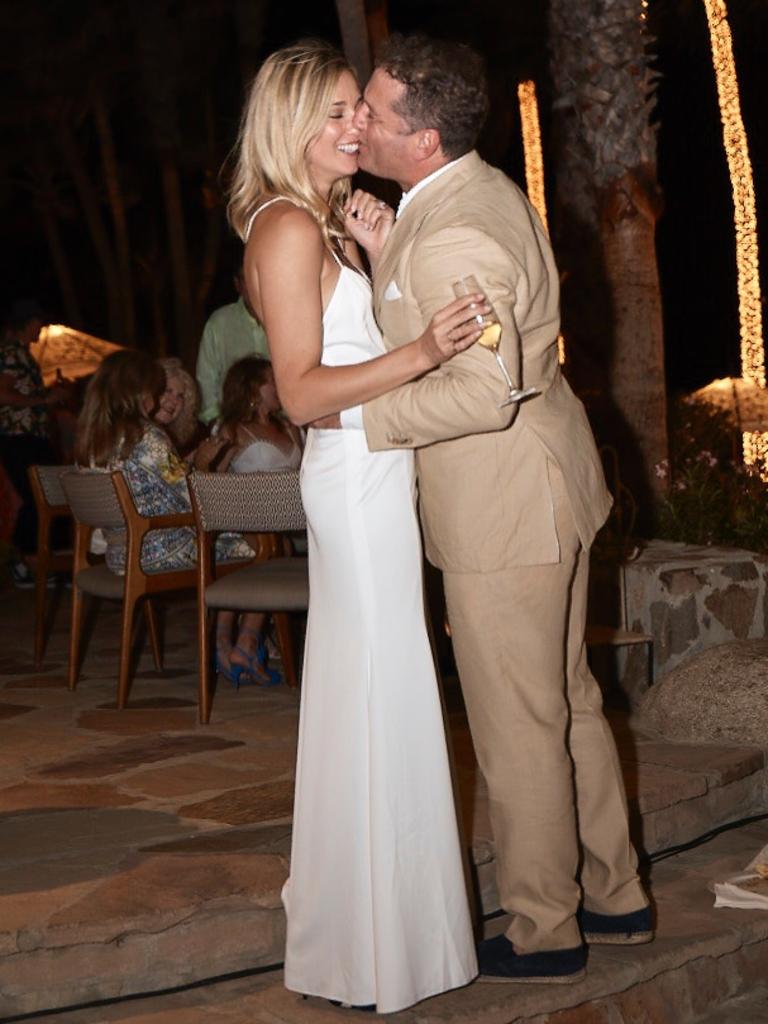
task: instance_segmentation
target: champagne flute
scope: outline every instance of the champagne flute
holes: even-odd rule
[[[524,389],[516,388],[500,353],[499,348],[502,331],[502,326],[496,313],[486,296],[486,303],[491,307],[488,313],[483,314],[477,313],[474,318],[483,330],[476,343],[490,350],[493,354],[505,379],[508,389],[508,395],[505,400],[500,403],[500,407],[506,406],[538,393],[538,389],[532,387]],[[474,275],[468,275],[453,283],[453,291],[457,298],[476,293],[484,293]]]

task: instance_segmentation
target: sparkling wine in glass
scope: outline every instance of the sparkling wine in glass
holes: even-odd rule
[[[495,311],[492,306],[486,314],[477,313],[474,318],[483,329],[482,333],[476,343],[488,349],[493,353],[508,387],[508,395],[500,404],[501,408],[538,393],[538,389],[534,388],[519,389],[515,387],[499,350],[502,331],[502,326]],[[468,275],[453,283],[453,290],[456,297],[479,293],[484,293],[474,275]],[[486,296],[486,303],[490,305]]]

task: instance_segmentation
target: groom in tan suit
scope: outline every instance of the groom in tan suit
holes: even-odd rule
[[[484,163],[472,149],[488,105],[480,58],[465,47],[425,39],[393,37],[379,60],[358,111],[361,168],[398,182],[404,191],[397,219],[374,267],[374,311],[389,347],[419,336],[434,313],[452,299],[452,282],[473,273],[497,312],[502,326],[501,352],[517,388],[537,388],[535,397],[502,408],[508,389],[492,353],[477,345],[415,382],[364,405],[361,416],[370,449],[416,448],[426,555],[443,573],[453,643],[477,756],[488,786],[501,906],[512,915],[507,933],[480,944],[481,973],[497,980],[574,981],[583,975],[587,942],[637,943],[652,937],[650,914],[628,835],[626,803],[614,742],[602,713],[600,691],[587,666],[584,639],[589,548],[611,505],[586,413],[562,375],[558,363],[559,279],[547,236],[526,197],[502,172]]]

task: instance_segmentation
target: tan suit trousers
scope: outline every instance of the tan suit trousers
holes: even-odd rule
[[[573,947],[582,943],[575,915],[583,894],[586,909],[613,914],[631,912],[648,904],[636,874],[637,860],[628,835],[626,799],[615,745],[603,712],[599,688],[587,665],[584,639],[589,553],[581,547],[560,471],[550,461],[549,473],[561,559],[557,564],[517,567],[490,574],[445,573],[445,590],[454,648],[476,753],[487,784],[495,846],[500,903],[513,917],[506,934],[518,953]]]

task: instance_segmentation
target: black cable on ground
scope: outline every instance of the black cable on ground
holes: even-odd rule
[[[768,820],[768,812],[757,815],[746,817],[729,822],[715,828],[688,842],[669,847],[650,855],[646,854],[639,858],[640,864],[653,864],[685,851],[704,845],[722,833],[747,825]],[[506,911],[501,908],[482,917],[483,921],[489,921],[505,915]]]
[[[768,813],[762,813],[723,824],[688,842],[667,848],[650,855],[645,855],[639,859],[645,863],[656,863],[674,855],[701,846],[727,831],[758,822],[768,820]]]
[[[283,962],[261,967],[253,968],[209,978],[202,979],[182,985],[168,988],[124,995],[72,1005],[63,1006],[0,1018],[0,1024],[12,1024],[80,1011],[133,1002],[144,999],[161,997],[186,992],[199,988],[234,980],[266,974],[282,969]]]

